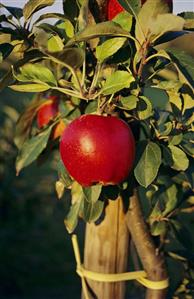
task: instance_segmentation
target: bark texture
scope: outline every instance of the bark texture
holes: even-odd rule
[[[137,250],[138,254],[143,265],[144,269],[147,273],[149,279],[155,281],[159,281],[168,278],[167,272],[166,270],[165,261],[162,255],[158,254],[154,243],[147,226],[144,220],[139,201],[138,196],[136,190],[133,195],[130,199],[130,204],[129,209],[126,215],[126,221],[132,238]],[[167,289],[159,290],[155,290],[147,289],[146,294],[146,299],[165,299],[166,295]]]

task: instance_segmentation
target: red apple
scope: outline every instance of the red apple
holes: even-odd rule
[[[40,129],[49,124],[49,122],[53,119],[59,114],[59,110],[58,105],[59,105],[58,98],[55,96],[50,96],[47,101],[40,106],[37,113],[37,124]],[[65,125],[63,121],[62,120],[58,122],[54,128],[52,134],[52,139],[55,139],[61,136],[65,128]]]
[[[124,11],[124,9],[117,0],[108,0],[107,7],[107,18],[108,20],[112,20],[117,14],[123,11]],[[172,8],[173,0],[164,0],[169,6],[169,7],[172,12]],[[142,5],[147,1],[145,0],[141,0]]]
[[[90,186],[96,183],[101,183],[104,185],[113,184],[117,184],[123,181],[128,175],[133,165],[135,153],[135,143],[133,135],[128,125],[122,120],[114,116],[104,116],[88,114],[80,117],[71,122],[66,128],[62,136],[60,144],[60,154],[63,162],[70,175],[79,183],[83,186]]]

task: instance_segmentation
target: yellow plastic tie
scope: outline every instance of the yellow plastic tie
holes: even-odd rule
[[[121,273],[113,274],[106,274],[90,271],[85,269],[81,263],[80,252],[76,235],[72,235],[72,242],[76,261],[77,265],[77,271],[76,269],[77,274],[81,277],[82,281],[82,285],[84,294],[86,299],[90,299],[90,298],[86,283],[85,278],[100,282],[118,282],[130,280],[136,280],[141,284],[147,288],[154,289],[152,290],[157,290],[164,289],[168,287],[169,283],[168,279],[163,280],[159,281],[152,281],[146,278],[147,276],[146,272],[144,271],[138,271]]]

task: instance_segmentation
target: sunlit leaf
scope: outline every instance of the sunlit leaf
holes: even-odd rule
[[[124,44],[126,40],[126,38],[112,38],[114,39],[110,39],[101,44],[102,45],[97,46],[96,51],[96,56],[99,61],[102,62],[106,59],[111,56],[119,50]]]
[[[137,104],[137,111],[139,119],[142,120],[149,118],[153,113],[152,110],[152,105],[149,99],[144,96],[140,96],[139,99],[138,103]]]
[[[24,6],[23,10],[23,14],[26,20],[27,20],[36,12],[48,6],[50,6],[54,4],[55,0],[28,0],[28,1]]]
[[[103,94],[106,95],[112,94],[117,92],[123,89],[124,88],[129,88],[130,84],[135,80],[133,76],[129,73],[126,71],[116,71],[108,77],[103,86],[102,91]]]
[[[169,145],[168,147],[171,153],[173,161],[173,163],[171,167],[179,171],[183,170],[183,171],[187,169],[189,165],[189,161],[186,155],[181,149],[176,146],[172,145]]]
[[[32,83],[34,84],[26,84],[10,85],[9,87],[14,90],[16,91],[23,92],[42,92],[47,90],[50,89],[50,86],[46,84],[36,83]]]

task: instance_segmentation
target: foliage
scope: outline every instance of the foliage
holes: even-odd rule
[[[8,85],[15,91],[39,93],[36,101],[31,103],[18,121],[16,138],[19,149],[16,167],[18,172],[41,156],[48,155],[53,146],[50,136],[53,127],[61,118],[67,123],[81,114],[88,113],[110,114],[114,112],[130,124],[134,132],[137,145],[137,153],[133,172],[125,182],[119,186],[117,194],[130,194],[132,187],[137,186],[143,195],[143,203],[146,207],[146,216],[152,234],[167,256],[180,262],[184,270],[183,275],[170,292],[193,294],[193,288],[187,289],[187,281],[193,282],[193,256],[191,250],[192,236],[183,222],[184,214],[193,211],[193,199],[192,195],[193,183],[193,157],[194,153],[193,140],[194,127],[193,122],[194,62],[188,54],[173,48],[164,49],[162,44],[187,33],[184,29],[193,30],[193,13],[184,13],[178,16],[169,13],[167,5],[160,0],[154,1],[148,0],[141,9],[140,1],[119,0],[126,10],[113,20],[89,25],[87,19],[88,1],[74,1],[74,7],[68,16],[67,6],[69,1],[64,1],[64,14],[45,14],[33,22],[31,17],[39,10],[47,5],[51,5],[55,1],[33,1],[29,0],[22,11],[6,8],[12,16],[2,15],[0,31],[1,43],[0,48],[1,60],[9,58],[10,53],[20,53],[17,60],[1,79],[0,87]],[[69,232],[74,230],[80,217],[89,222],[98,220],[103,211],[106,201],[105,196],[107,187],[97,185],[87,189],[83,188],[70,178],[59,162],[59,178],[56,184],[57,193],[60,199],[66,189],[71,189],[72,203],[64,222]],[[43,103],[39,100],[54,94],[60,98],[60,115],[43,130],[38,129],[35,120],[37,108]],[[56,19],[55,25],[45,22],[48,18]],[[24,119],[28,119],[28,127],[25,127]],[[182,282],[185,287],[176,289]],[[175,247],[174,240],[179,244]],[[96,47],[92,46],[95,40]]]

